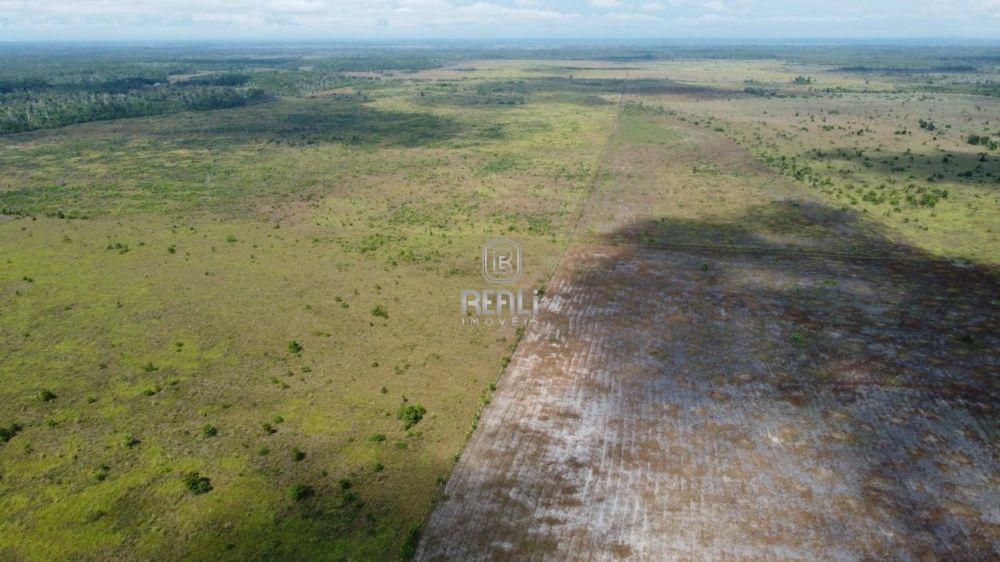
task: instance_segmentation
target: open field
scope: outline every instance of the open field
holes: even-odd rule
[[[1000,102],[995,51],[987,49],[426,49],[245,49],[30,53],[7,47],[0,59],[0,249],[0,559],[390,559],[411,557],[436,500],[419,554],[424,558],[566,557],[583,549],[600,558],[749,558],[988,557],[998,549],[997,480],[998,264],[1000,260]],[[483,286],[479,246],[501,234],[523,245],[528,265],[521,287],[544,289],[540,324],[526,329],[461,325],[459,291]]]

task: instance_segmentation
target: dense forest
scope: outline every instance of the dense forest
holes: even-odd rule
[[[13,133],[85,122],[151,115],[189,110],[206,110],[240,106],[269,100],[273,97],[262,90],[214,86],[189,88],[153,85],[121,92],[89,91],[58,93],[27,91],[4,95],[0,108],[0,133]]]

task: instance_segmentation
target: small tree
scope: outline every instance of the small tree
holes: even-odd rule
[[[197,471],[184,473],[183,479],[185,486],[192,494],[199,495],[209,492],[213,489],[209,478],[201,476]]]

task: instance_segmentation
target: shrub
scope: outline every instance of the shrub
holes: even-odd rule
[[[57,395],[50,390],[46,389],[42,389],[39,393],[38,397],[41,401],[46,402],[56,399]]]
[[[183,480],[186,488],[192,493],[196,495],[207,493],[213,489],[209,478],[201,476],[197,471],[184,473]]]
[[[0,442],[5,443],[9,441],[20,432],[23,427],[18,424],[13,422],[6,426],[0,426]]]
[[[238,240],[237,239],[234,234],[227,234],[226,238],[226,242],[229,243],[234,243]]]
[[[110,244],[105,248],[108,250],[117,250],[119,254],[124,254],[128,252],[130,248],[127,244],[119,243],[121,242],[115,242],[117,243]]]
[[[421,532],[421,527],[417,524],[413,524],[409,529],[401,546],[400,553],[401,558],[405,560],[410,560],[415,556]]]
[[[380,433],[376,433],[372,435],[371,434],[370,441],[375,442],[379,442],[377,443],[383,442],[386,440],[386,436]]]
[[[125,448],[132,448],[136,446],[142,441],[130,433],[126,433],[122,439],[122,443]]]
[[[380,304],[374,307],[371,312],[372,316],[387,319],[389,318],[388,311],[384,306]]]
[[[790,334],[790,338],[793,343],[801,346],[806,344],[806,338],[804,333],[796,329],[793,329]]]
[[[397,412],[397,419],[398,419],[404,422],[404,428],[409,429],[421,421],[426,413],[426,409],[420,404],[412,404],[402,403]]]
[[[341,506],[344,507],[352,504],[356,504],[359,500],[359,496],[353,492],[349,491],[344,491],[341,496]],[[358,504],[354,507],[359,507],[364,504]]]
[[[208,438],[216,436],[219,433],[216,427],[210,424],[205,424],[202,428],[202,433],[203,437]]]
[[[293,340],[288,343],[288,350],[292,353],[296,354],[300,354],[304,349],[302,345],[295,340]]]
[[[110,469],[107,464],[101,464],[98,468],[94,475],[95,480],[100,481],[105,481],[109,473]]]
[[[287,494],[290,499],[297,501],[301,501],[309,498],[315,495],[315,491],[313,487],[306,484],[299,483],[289,487]]]
[[[302,460],[306,457],[306,453],[298,448],[297,447],[292,449],[292,457],[294,461],[298,462]]]
[[[985,347],[983,343],[971,334],[963,334],[958,336],[953,336],[951,339],[956,342],[963,344],[971,348],[975,349],[979,349]]]

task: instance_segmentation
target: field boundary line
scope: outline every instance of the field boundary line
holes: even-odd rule
[[[581,199],[574,213],[574,220],[558,259],[546,279],[545,286],[549,283],[565,259],[570,247],[573,243],[580,226],[585,216],[588,205],[598,191],[600,186],[603,182],[604,173],[610,161],[613,143],[619,132],[622,116],[624,112],[625,102],[629,77],[630,72],[626,71],[623,81],[612,129],[603,148],[592,178],[586,192]]]

